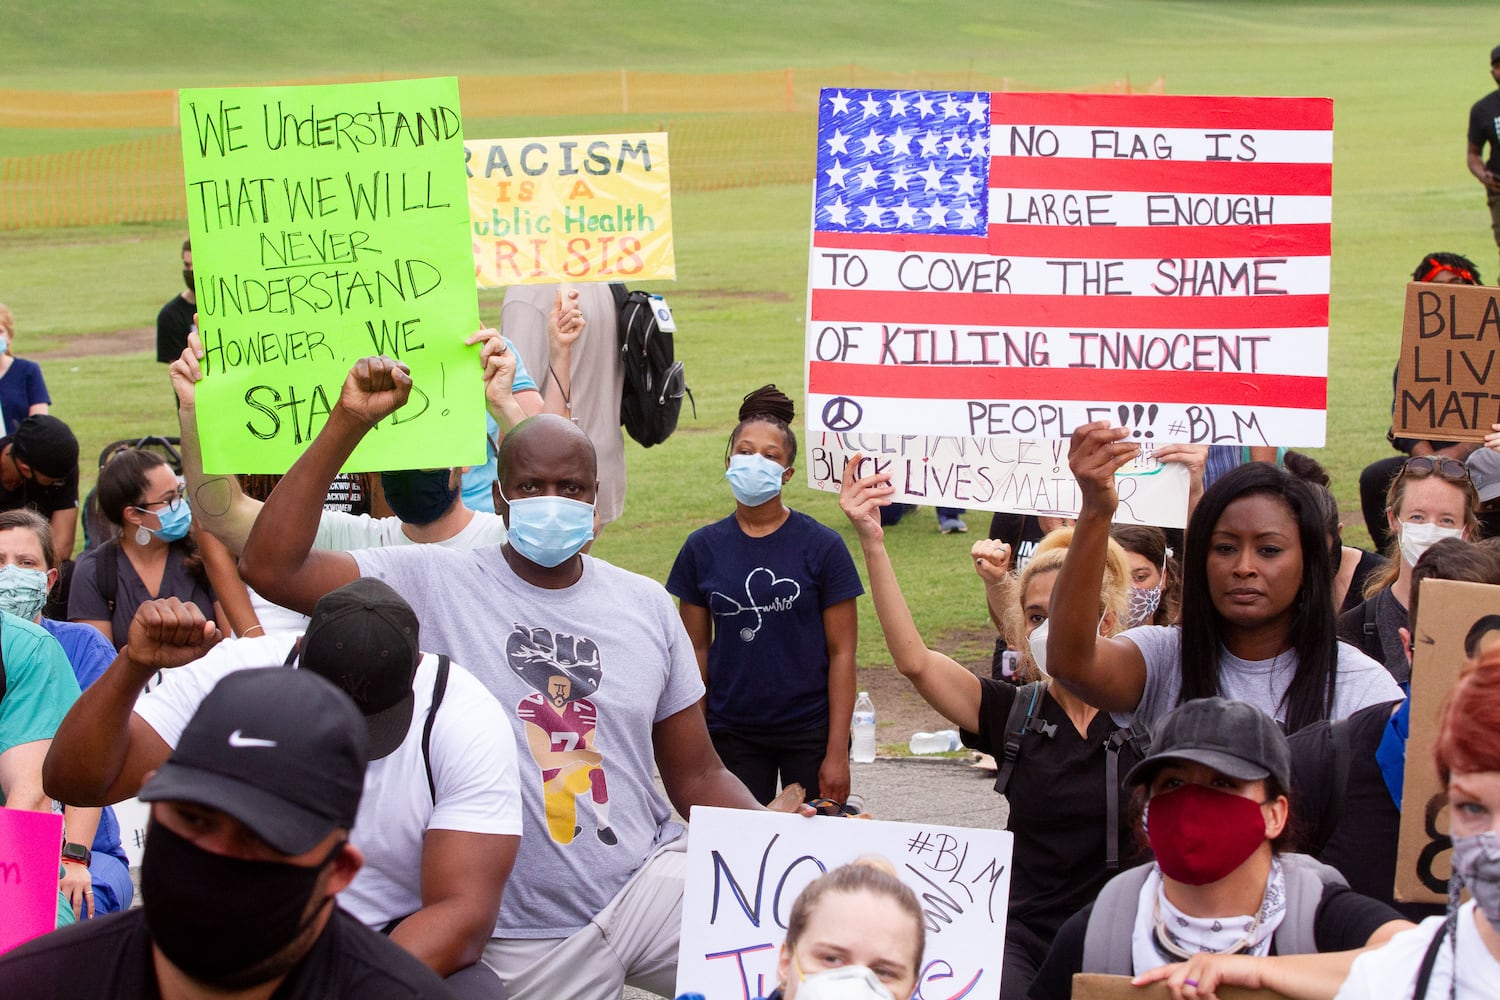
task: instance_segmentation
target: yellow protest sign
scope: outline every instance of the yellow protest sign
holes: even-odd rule
[[[179,94],[185,177],[205,378],[199,387],[197,409],[205,470],[211,473],[283,473],[322,427],[352,364],[360,357],[384,353],[410,365],[414,384],[411,401],[367,436],[346,467],[352,471],[457,466],[484,460],[484,402],[476,349],[462,343],[479,325],[468,241],[457,78],[344,85],[183,90]]]
[[[675,278],[670,207],[670,176],[666,133],[566,136],[466,141],[474,273],[479,287],[559,282],[632,281]]]

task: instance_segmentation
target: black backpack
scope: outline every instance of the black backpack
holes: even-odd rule
[[[696,406],[686,382],[682,363],[675,361],[673,334],[662,330],[658,321],[657,302],[647,291],[631,291],[618,283],[610,285],[618,312],[618,343],[625,375],[620,411],[621,424],[630,437],[646,448],[664,442],[675,431],[684,395],[691,401],[696,418]]]
[[[1005,724],[1003,749],[997,764],[996,793],[1005,794],[1028,734],[1035,734],[1045,739],[1055,738],[1057,726],[1045,722],[1036,715],[1049,681],[1039,680],[1019,686]],[[1107,815],[1106,838],[1106,871],[1119,870],[1119,757],[1127,748],[1136,762],[1144,758],[1149,751],[1150,740],[1134,732],[1129,728],[1118,728],[1106,739],[1106,801]]]

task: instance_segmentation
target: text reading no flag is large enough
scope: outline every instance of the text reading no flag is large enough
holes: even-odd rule
[[[810,419],[833,413],[845,424],[824,429],[937,435],[1063,437],[1080,423],[1103,417],[1130,425],[1144,440],[1321,445],[1325,404],[1331,193],[1332,109],[1327,100],[825,90],[821,104],[807,343]]]

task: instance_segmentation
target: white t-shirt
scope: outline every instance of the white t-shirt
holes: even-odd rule
[[[1176,626],[1140,626],[1121,634],[1138,647],[1146,663],[1146,681],[1140,702],[1134,712],[1112,713],[1117,725],[1126,726],[1144,725],[1151,728],[1178,704],[1181,687],[1181,629]],[[1221,697],[1253,703],[1277,721],[1284,722],[1287,714],[1283,701],[1299,661],[1294,650],[1269,660],[1249,662],[1220,647],[1219,685]],[[1346,643],[1339,642],[1334,697],[1330,718],[1336,721],[1373,704],[1404,700],[1404,693],[1384,666]]]
[[[373,518],[367,515],[324,510],[321,515],[318,529],[313,545],[315,549],[350,552],[368,548],[391,546],[407,546],[417,544],[402,531],[402,521],[396,517]],[[470,522],[460,531],[451,537],[431,544],[449,548],[468,549],[504,543],[506,536],[504,521],[498,514],[475,510]]]
[[[425,831],[433,828],[504,836],[521,834],[521,804],[515,750],[506,713],[478,680],[456,664],[451,664],[447,687],[435,721],[429,745],[437,803],[430,796],[421,742],[437,670],[437,656],[425,654],[414,679],[415,707],[408,735],[396,752],[369,763],[351,841],[365,856],[365,864],[351,885],[339,894],[339,904],[366,925],[377,929],[420,908],[421,856]],[[166,672],[162,684],[139,698],[134,711],[172,747],[201,701],[222,677],[239,669],[283,666],[297,635],[279,634],[222,642],[200,660]]]
[[[555,938],[569,936],[592,921],[657,847],[681,834],[655,782],[653,726],[674,714],[695,707],[705,693],[692,646],[671,599],[660,583],[584,555],[581,579],[560,591],[534,587],[513,573],[499,546],[469,551],[413,546],[354,552],[361,573],[382,579],[404,596],[420,617],[424,645],[472,664],[475,675],[495,695],[511,719],[521,771],[526,830],[501,904],[497,938]]]
[[[1425,919],[1418,927],[1399,933],[1383,946],[1357,957],[1335,1000],[1422,1000],[1414,997],[1417,976],[1428,947],[1445,920],[1441,915]],[[1446,1000],[1453,975],[1455,953],[1458,961],[1457,1000],[1492,1000],[1500,995],[1500,963],[1484,944],[1476,925],[1475,904],[1471,901],[1461,906],[1457,921],[1457,946],[1446,940],[1440,948],[1425,995],[1432,1000]]]

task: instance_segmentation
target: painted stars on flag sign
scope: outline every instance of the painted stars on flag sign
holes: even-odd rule
[[[968,235],[984,235],[987,231],[987,192],[989,171],[990,95],[986,92],[927,92],[839,88],[822,90],[819,106],[815,228],[822,231]]]

